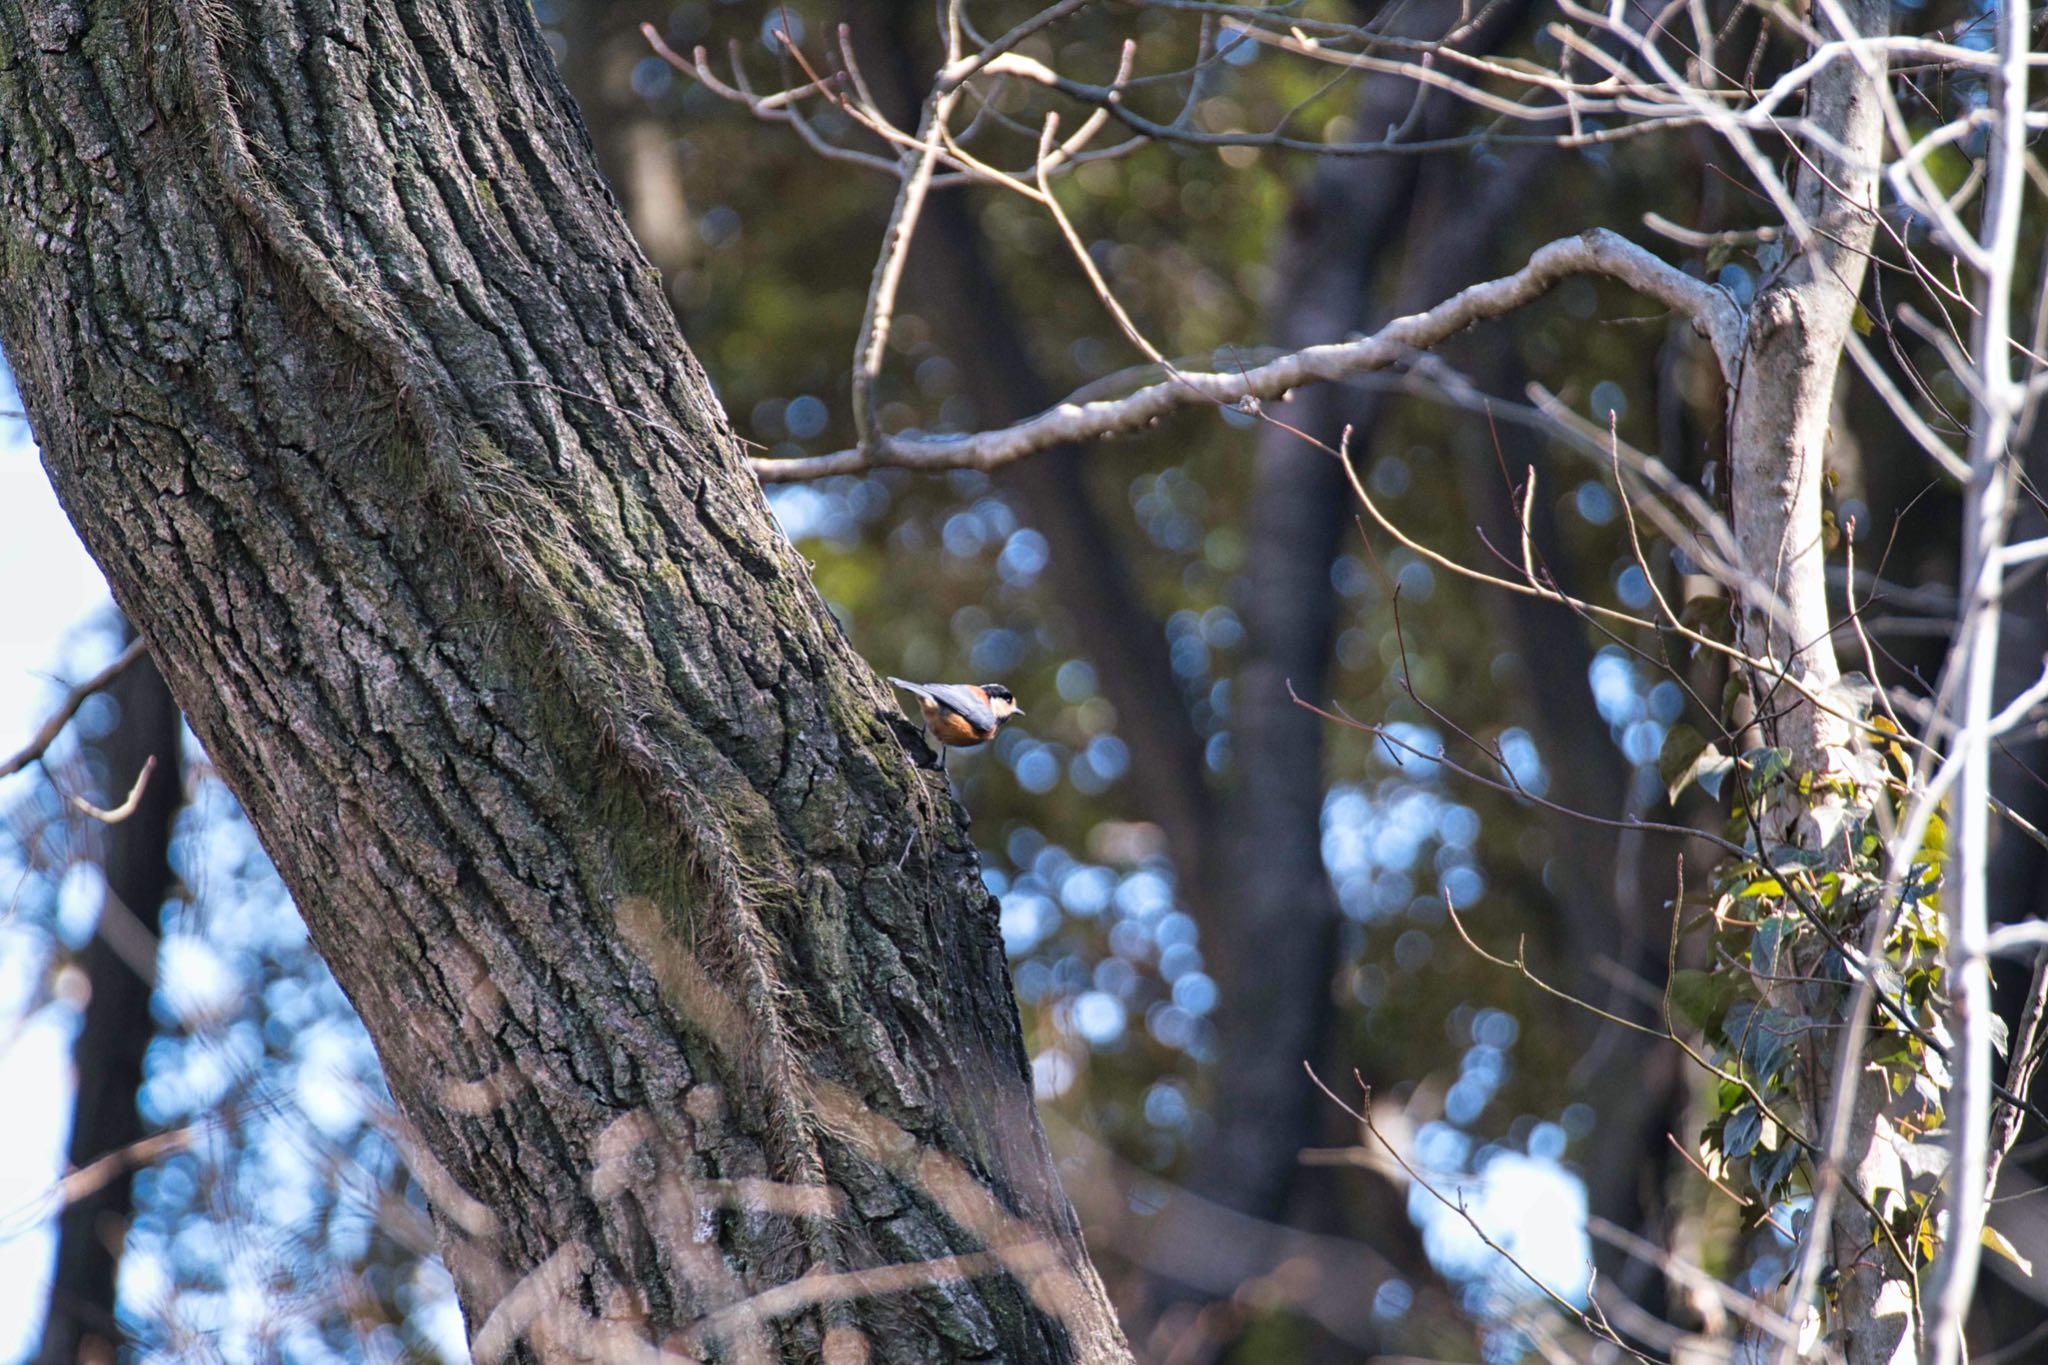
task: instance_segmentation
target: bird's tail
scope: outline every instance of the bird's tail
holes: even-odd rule
[[[930,696],[930,691],[925,685],[891,676],[887,680],[896,686],[912,692],[922,698]]]

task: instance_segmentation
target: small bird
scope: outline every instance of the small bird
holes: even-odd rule
[[[944,746],[965,747],[988,742],[1011,719],[1025,714],[1008,688],[999,684],[922,684],[890,676],[889,682],[918,696],[926,730]]]

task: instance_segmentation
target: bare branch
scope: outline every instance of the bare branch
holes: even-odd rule
[[[1131,432],[1196,403],[1219,406],[1274,400],[1307,383],[1333,381],[1386,368],[1477,324],[1507,314],[1536,300],[1564,279],[1583,274],[1608,275],[1685,316],[1712,345],[1725,373],[1734,373],[1742,335],[1742,314],[1728,294],[1670,265],[1609,230],[1595,229],[1539,247],[1522,271],[1474,285],[1427,311],[1394,320],[1368,338],[1305,348],[1248,369],[1231,372],[1186,371],[1117,399],[1064,403],[1013,426],[962,436],[883,436],[867,447],[796,459],[755,459],[751,467],[764,482],[798,481],[883,467],[935,470],[962,468],[989,470],[1058,445]]]
[[[1679,1281],[1697,1293],[1711,1297],[1729,1312],[1781,1342],[1797,1342],[1798,1334],[1794,1324],[1755,1299],[1731,1288],[1692,1264],[1673,1256],[1657,1245],[1607,1220],[1596,1216],[1588,1218],[1588,1233],[1656,1267],[1669,1278]]]
[[[0,778],[5,778],[39,760],[86,701],[114,681],[128,667],[146,652],[146,643],[139,638],[132,642],[109,664],[98,673],[70,690],[57,709],[42,725],[28,744],[10,758],[0,762]]]
[[[1982,256],[1980,305],[1973,339],[1977,361],[1963,559],[1958,586],[1968,596],[1951,663],[1957,668],[1955,758],[1961,768],[1955,836],[1948,965],[1952,1023],[1960,1056],[1943,1110],[1949,1131],[1948,1229],[1932,1277],[1926,1345],[1934,1365],[1953,1365],[1962,1350],[1963,1323],[1975,1291],[1990,1169],[1992,1006],[1985,960],[1989,937],[1989,800],[1993,738],[2048,690],[2048,676],[1994,716],[1994,679],[2006,564],[2002,551],[2015,505],[2016,477],[2006,445],[2021,416],[2025,385],[2012,373],[2013,298],[2027,155],[2029,15],[2026,6],[2007,4],[1997,15],[1997,74],[1991,83],[1990,110],[1996,114],[1989,144],[1981,238],[1969,246]]]
[[[1357,1108],[1338,1098],[1307,1063],[1303,1066],[1316,1088],[1353,1119],[1384,1148],[1408,1179],[1448,1210],[1457,1214],[1487,1248],[1499,1256],[1535,1289],[1588,1332],[1646,1365],[1658,1365],[1654,1360],[1629,1346],[1614,1330],[1597,1316],[1597,1306],[1589,1312],[1571,1303],[1491,1236],[1460,1199],[1452,1200],[1425,1178],[1379,1130],[1372,1116],[1371,1094],[1368,1088]]]
[[[2028,956],[2048,947],[2048,921],[2036,919],[2002,926],[1988,933],[1983,950],[1985,956]]]
[[[156,765],[156,755],[147,756],[125,799],[113,808],[103,809],[74,794],[70,797],[71,805],[81,813],[102,823],[115,824],[125,820],[134,813]]]

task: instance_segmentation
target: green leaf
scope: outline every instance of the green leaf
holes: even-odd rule
[[[1738,669],[1725,681],[1721,701],[1721,720],[1732,727],[1736,724],[1738,704],[1747,693],[1747,685]]]
[[[1942,810],[1938,809],[1936,813],[1929,821],[1920,852],[1926,860],[1940,861],[1946,853],[1947,837],[1946,817]]]
[[[1750,956],[1752,969],[1766,976],[1779,975],[1779,948],[1788,926],[1787,917],[1773,915],[1760,924],[1753,937]]]
[[[1733,643],[1734,629],[1728,599],[1719,596],[1703,595],[1689,599],[1680,610],[1679,619],[1682,625],[1696,634],[1721,643]],[[1740,676],[1731,680],[1739,691],[1746,686]]]
[[[1814,806],[1806,811],[1804,818],[1813,831],[1817,847],[1828,847],[1838,842],[1842,832],[1857,816],[1847,808],[1831,803]]]
[[[1724,972],[1690,969],[1680,969],[1671,976],[1669,988],[1670,999],[1676,1013],[1694,1026],[1703,1029],[1710,1029],[1720,1022],[1737,988],[1736,983]]]
[[[1767,1082],[1777,1075],[1790,1060],[1797,1042],[1812,1028],[1812,1021],[1802,1016],[1790,1015],[1769,1005],[1744,1008],[1745,1002],[1739,1002],[1730,1009],[1724,1032],[1739,1049],[1741,1058],[1750,1075],[1760,1082]]]
[[[1747,1156],[1755,1149],[1761,1133],[1762,1116],[1753,1102],[1744,1104],[1729,1115],[1723,1130],[1722,1147],[1724,1155],[1731,1159]]]
[[[1801,982],[1798,991],[1799,1002],[1807,1014],[1817,1017],[1845,1018],[1854,996],[1844,988],[1850,980],[1844,959],[1837,950],[1830,947],[1813,967],[1810,978]]]
[[[2023,1273],[2031,1277],[2033,1273],[2032,1263],[1998,1230],[1987,1224],[1982,1227],[1980,1238],[1982,1245],[2019,1267]]]
[[[1752,1156],[1751,1181],[1766,1202],[1775,1202],[1779,1188],[1794,1169],[1800,1154],[1800,1148],[1794,1143],[1781,1139],[1777,1149],[1757,1152]]]
[[[1747,773],[1750,787],[1754,790],[1762,790],[1784,778],[1790,771],[1792,758],[1791,751],[1784,747],[1764,747],[1750,750],[1741,756],[1741,764]]]
[[[1909,1173],[1917,1177],[1939,1177],[1947,1170],[1951,1153],[1945,1143],[1940,1141],[1898,1141],[1894,1145],[1902,1163]]]
[[[1865,337],[1870,336],[1874,328],[1874,320],[1872,316],[1862,304],[1857,303],[1852,313],[1852,325],[1859,335]]]
[[[1700,787],[1715,801],[1720,801],[1724,782],[1729,773],[1733,771],[1734,763],[1732,758],[1720,757],[1711,764],[1703,762],[1698,766],[1696,779]]]
[[[1793,867],[1819,867],[1827,861],[1827,854],[1807,849],[1794,844],[1780,843],[1771,846],[1768,851],[1769,862],[1778,868]]]
[[[1877,754],[1867,750],[1852,750],[1839,753],[1840,773],[1856,785],[1861,786],[1882,781],[1885,776],[1883,766]],[[1852,697],[1857,694],[1845,688],[1844,695]],[[1867,705],[1863,708],[1867,713]]]
[[[1721,785],[1731,766],[1731,760],[1722,754],[1715,744],[1705,740],[1691,724],[1679,723],[1667,732],[1658,760],[1659,773],[1665,782],[1668,800],[1674,804],[1685,789],[1696,781],[1715,799],[1719,799]]]

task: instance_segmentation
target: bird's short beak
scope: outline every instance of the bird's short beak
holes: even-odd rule
[[[1027,713],[1021,708],[1015,708],[1012,713],[1014,716],[1023,716]]]

